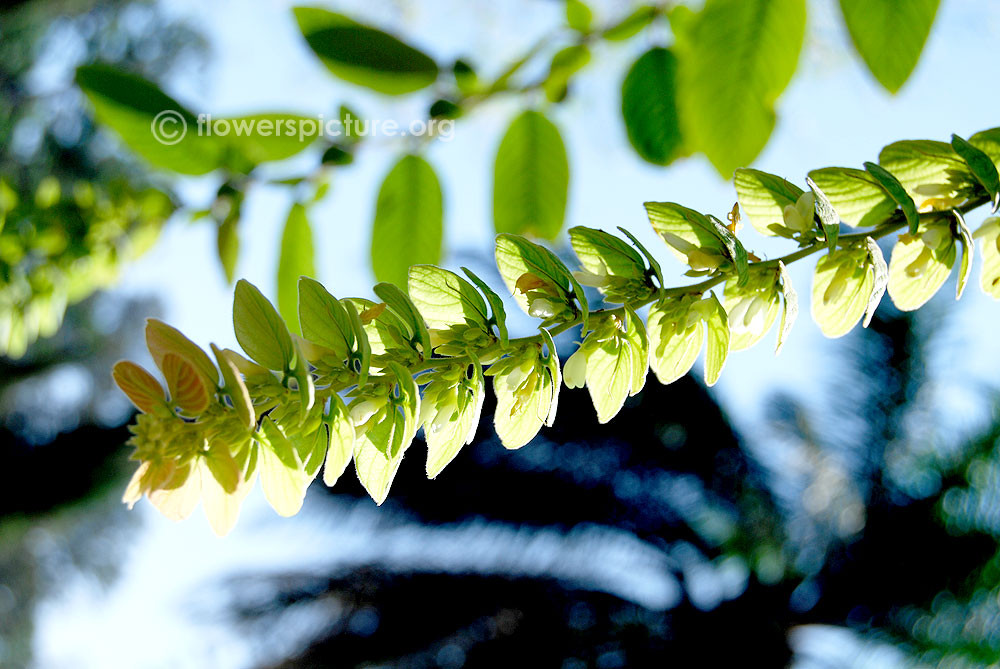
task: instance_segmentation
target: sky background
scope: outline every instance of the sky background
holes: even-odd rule
[[[324,500],[309,496],[303,516],[276,524],[257,487],[231,537],[216,541],[199,510],[189,521],[173,526],[141,502],[133,512],[143,519],[143,529],[131,541],[122,578],[109,590],[78,578],[40,611],[36,642],[41,666],[107,667],[128,643],[138,656],[163,658],[162,667],[204,666],[194,659],[211,647],[217,667],[245,666],[248,651],[223,624],[216,628],[186,618],[192,592],[221,575],[255,564],[324,566],[379,555],[407,555],[414,547],[388,511],[334,505],[334,524]],[[1000,2],[944,0],[917,71],[895,98],[876,84],[852,50],[833,0],[811,0],[806,43],[795,78],[778,103],[778,126],[755,166],[801,184],[808,170],[828,166],[859,166],[895,139],[945,139],[1000,125],[1000,95],[990,73],[1000,35]],[[432,98],[388,100],[333,79],[301,40],[287,2],[173,0],[162,3],[165,13],[189,19],[209,40],[209,56],[163,86],[195,112],[218,116],[268,111],[331,115],[344,102],[367,118],[408,120],[421,117]],[[685,158],[666,170],[641,162],[627,142],[620,116],[620,81],[637,55],[669,38],[654,30],[641,40],[597,47],[592,66],[576,79],[569,101],[546,109],[563,132],[572,168],[566,227],[628,228],[661,259],[668,282],[683,283],[682,270],[651,231],[641,203],[648,200],[675,201],[722,218],[736,199],[735,192],[702,157]],[[562,3],[531,0],[498,3],[439,0],[417,3],[370,0],[330,3],[354,17],[393,30],[443,64],[467,56],[486,78],[562,21]],[[125,272],[118,291],[161,299],[164,318],[207,349],[209,342],[236,347],[231,318],[232,292],[218,265],[212,224],[174,221],[151,252]],[[506,100],[484,106],[457,122],[453,140],[432,142],[426,155],[437,171],[445,193],[446,268],[468,265],[492,277],[492,164],[501,135],[522,105]],[[854,333],[837,342],[824,339],[808,314],[811,259],[789,268],[804,309],[780,357],[773,357],[775,329],[756,348],[732,355],[714,392],[739,429],[763,437],[763,411],[771,394],[783,388],[815,407]],[[406,147],[399,141],[361,148],[354,165],[334,173],[331,193],[310,211],[317,251],[317,276],[336,296],[370,296],[369,245],[375,198],[381,180]],[[956,306],[951,282],[931,302],[949,317],[931,365],[946,372],[932,390],[960,428],[981,416],[963,398],[995,385],[1000,362],[1000,308],[980,292],[978,258],[973,283]],[[288,189],[260,186],[249,192],[241,227],[243,244],[237,272],[272,298],[281,228],[292,200]],[[578,582],[612,582],[627,597],[644,572],[633,564],[611,563],[604,574],[571,573]],[[219,184],[210,177],[183,181],[181,191],[192,206],[207,206]],[[747,247],[763,257],[776,257],[792,249],[779,241],[763,239],[747,224],[740,235]],[[532,323],[511,307],[513,334],[528,333]],[[616,15],[611,1],[596,4],[600,23]],[[309,160],[292,160],[273,174],[292,175]],[[420,537],[420,542],[447,550],[448,536]],[[672,584],[660,582],[660,601],[669,601]],[[563,546],[568,553],[589,550],[585,542]],[[973,230],[986,214],[982,209],[968,218]],[[309,635],[306,615],[300,632]]]

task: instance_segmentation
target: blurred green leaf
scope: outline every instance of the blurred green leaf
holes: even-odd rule
[[[736,168],[751,163],[766,144],[775,124],[774,102],[788,84],[795,71],[805,32],[806,0],[707,0],[705,6],[688,25],[675,25],[676,51],[678,59],[678,91],[683,135],[688,149],[703,151],[721,175],[728,179]]]
[[[642,159],[654,164],[667,165],[683,154],[682,139],[676,99],[676,81],[677,59],[669,49],[653,48],[638,58],[625,77],[622,88],[622,113],[629,141]]]
[[[650,24],[657,14],[657,8],[652,6],[644,6],[637,9],[616,24],[605,30],[603,34],[603,39],[611,41],[623,41],[629,39],[637,34],[643,29]]]
[[[559,102],[566,98],[569,82],[572,76],[588,64],[591,57],[590,49],[585,45],[580,44],[563,48],[554,55],[550,64],[549,72],[544,82],[543,87],[547,99],[551,102]]]
[[[298,290],[299,278],[303,276],[315,276],[313,237],[305,207],[297,203],[290,208],[282,236],[277,275],[277,297],[278,307],[282,317],[292,332],[301,333],[298,312]]]
[[[222,145],[208,137],[199,135],[197,119],[194,114],[151,82],[143,78],[104,64],[80,66],[76,72],[76,81],[93,105],[97,121],[113,129],[130,148],[154,166],[164,168],[181,174],[198,175],[207,173],[219,167],[223,156]]]
[[[436,63],[425,54],[383,31],[356,22],[345,16],[317,8],[295,7],[294,13],[302,33],[310,47],[333,74],[344,80],[386,94],[397,95],[410,93],[430,85],[436,80],[439,71]]]
[[[569,27],[579,32],[586,33],[590,29],[593,16],[592,12],[588,5],[580,0],[566,0],[566,20]]]
[[[232,283],[235,277],[240,245],[238,226],[239,221],[237,217],[228,217],[217,226],[217,253],[225,275],[227,283]]]
[[[372,240],[372,264],[377,280],[406,286],[408,268],[415,264],[433,264],[440,261],[442,249],[443,207],[440,183],[431,165],[418,155],[406,155],[394,166],[385,179],[378,194]]]
[[[496,158],[494,173],[493,210],[495,231],[531,235],[552,240],[559,234],[564,221],[569,185],[569,168],[565,148],[558,129],[539,111],[527,110],[513,120],[500,145]]]
[[[337,166],[348,165],[353,162],[353,155],[340,146],[332,145],[325,150],[321,159],[322,164],[327,165],[332,165]]]
[[[212,118],[211,124],[206,124],[206,129],[212,127],[213,138],[236,153],[243,159],[254,165],[264,162],[284,160],[299,153],[318,139],[324,130],[314,118],[289,113],[271,112],[236,117]],[[224,136],[218,135],[218,130],[222,122],[228,124],[229,130]]]
[[[896,93],[906,81],[915,68],[934,21],[940,0],[840,0],[840,5],[846,25],[856,48],[876,80],[891,93]]]

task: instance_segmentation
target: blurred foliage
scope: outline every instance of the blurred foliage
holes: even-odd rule
[[[149,248],[175,205],[162,186],[156,188],[141,165],[116,155],[112,147],[97,135],[71,77],[77,64],[100,58],[159,78],[200,48],[200,41],[188,27],[171,22],[162,24],[155,9],[146,2],[123,3],[94,0],[57,0],[17,4],[0,12],[0,252],[0,354],[19,358],[36,338],[52,336],[61,323],[65,307],[114,282],[121,266]]]
[[[335,78],[394,99],[416,97],[428,111],[408,124],[371,122],[343,107],[326,122],[294,113],[269,113],[233,118],[203,118],[163,91],[155,82],[102,63],[80,67],[76,81],[93,103],[96,117],[150,164],[179,175],[217,173],[223,183],[216,206],[192,212],[193,217],[211,216],[217,225],[219,258],[228,280],[233,282],[239,246],[239,207],[247,187],[260,180],[259,164],[286,159],[316,144],[318,163],[276,183],[296,188],[297,205],[326,196],[330,171],[350,164],[354,154],[377,135],[401,145],[399,167],[388,173],[380,189],[371,240],[373,272],[377,280],[404,285],[408,266],[415,262],[438,263],[442,260],[445,217],[438,204],[441,188],[434,166],[420,155],[435,138],[451,138],[456,122],[498,98],[515,98],[519,107],[498,145],[493,171],[494,230],[556,240],[562,231],[572,178],[560,129],[551,119],[554,106],[571,98],[576,79],[607,50],[633,40],[651,42],[653,46],[634,61],[619,85],[622,123],[629,141],[640,159],[662,167],[696,153],[707,158],[723,178],[755,160],[770,138],[777,119],[776,103],[797,70],[806,32],[807,0],[709,0],[691,7],[682,2],[622,3],[598,12],[581,0],[567,0],[560,20],[509,63],[491,63],[488,54],[478,53],[444,63],[381,26],[366,24],[344,14],[310,6],[294,6],[293,14],[304,43]],[[938,0],[902,3],[879,0],[869,13],[862,2],[840,2],[845,25],[867,67],[889,92],[896,93],[914,70],[937,13]],[[295,244],[278,252],[286,272],[277,273],[278,293],[289,290],[284,276],[302,274],[315,263],[312,245]],[[386,203],[397,193],[421,205],[404,229],[391,224]],[[150,125],[165,129],[166,140],[149,131]],[[429,193],[429,203],[413,195],[422,189]],[[478,70],[500,73],[481,79]],[[166,114],[172,123],[159,125]],[[399,184],[406,177],[410,191]]]

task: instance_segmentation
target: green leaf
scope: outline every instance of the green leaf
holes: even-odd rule
[[[705,381],[708,386],[713,386],[719,379],[730,349],[730,333],[726,311],[713,292],[706,299],[709,303],[709,308],[705,318],[707,329],[707,338],[705,362]]]
[[[785,343],[797,318],[799,310],[798,297],[791,281],[790,276],[784,263],[779,260],[778,265],[782,291],[783,308],[775,351],[775,355],[779,354]]]
[[[864,315],[874,288],[874,276],[869,265],[869,252],[867,248],[861,250],[852,248],[838,250],[825,255],[817,261],[812,287],[811,309],[813,318],[825,336],[832,338],[838,338],[848,333]]]
[[[514,119],[503,138],[497,153],[494,169],[493,212],[495,231],[532,235],[547,239],[555,239],[563,226],[569,187],[569,168],[565,148],[558,129],[541,112],[527,110]]]
[[[629,39],[637,34],[651,23],[659,11],[657,7],[651,6],[641,6],[616,24],[606,29],[602,35],[605,40],[612,41],[623,41]]]
[[[549,102],[560,102],[566,97],[569,83],[573,76],[590,62],[591,55],[588,46],[581,44],[564,47],[554,55],[551,62],[549,72],[543,84],[543,89]]]
[[[933,24],[940,0],[909,0],[905,2],[894,0],[839,0],[846,26],[856,48],[876,80],[891,93],[896,93],[906,81],[915,68]]]
[[[355,442],[355,431],[346,406],[342,398],[336,394],[330,396],[330,408],[324,419],[328,427],[329,443],[323,473],[323,481],[325,485],[332,487],[344,472],[352,459]]]
[[[164,356],[170,353],[174,353],[191,363],[202,375],[208,389],[214,389],[218,382],[218,372],[207,354],[177,329],[156,319],[149,318],[146,325],[145,334],[147,347],[155,364],[162,372]]]
[[[901,183],[894,175],[881,166],[870,162],[865,162],[864,165],[867,171],[885,190],[901,209],[908,223],[910,234],[914,234],[919,224],[919,214],[913,200]]]
[[[1000,175],[991,157],[982,150],[974,146],[957,135],[953,134],[951,142],[953,148],[964,160],[973,174],[986,191],[989,196],[995,212],[1000,202]]]
[[[527,273],[547,283],[543,289],[554,301],[580,311],[585,329],[588,315],[587,304],[582,288],[563,263],[550,251],[519,236],[507,234],[499,234],[496,240],[496,261],[502,278],[518,304],[525,312],[531,315],[527,291],[518,287],[518,283]]]
[[[947,279],[956,261],[956,245],[948,223],[933,223],[921,229],[918,235],[907,239],[901,237],[894,246],[889,265],[888,292],[896,307],[902,311],[912,311],[924,305],[940,288]],[[925,244],[930,235],[937,239]]]
[[[669,384],[684,376],[691,369],[703,345],[705,335],[704,322],[700,319],[688,319],[692,298],[667,298],[652,305],[648,317],[648,332],[650,356],[650,365],[661,384]]]
[[[217,253],[225,275],[227,283],[232,283],[235,277],[240,245],[238,226],[239,221],[238,217],[228,217],[217,226]]]
[[[956,287],[956,300],[960,299],[971,275],[975,251],[974,243],[971,232],[967,226],[963,216],[959,210],[953,210],[953,214],[955,219],[954,226],[955,237],[961,242],[962,248],[962,252],[958,277]]]
[[[878,181],[865,171],[852,168],[829,167],[809,172],[809,177],[824,193],[843,223],[855,227],[872,227],[887,221],[896,210],[897,205]]]
[[[774,102],[786,87],[795,71],[805,32],[806,0],[707,0],[703,8],[687,26],[674,22],[678,62],[678,96],[682,133],[688,148],[703,151],[722,176],[729,179],[735,169],[753,161],[767,142],[775,123]]]
[[[410,268],[408,290],[410,297],[429,328],[443,330],[455,325],[468,325],[484,330],[488,328],[489,317],[485,301],[471,284],[452,272],[432,265],[416,265]]]
[[[660,264],[649,252],[645,247],[633,234],[623,227],[618,226],[618,230],[626,236],[645,258],[650,269],[661,287],[665,285]]]
[[[969,138],[968,143],[974,147],[979,149],[988,155],[995,165],[1000,164],[1000,128],[993,128],[975,133]]]
[[[312,276],[316,273],[314,261],[313,238],[305,207],[297,203],[290,209],[283,232],[277,274],[277,283],[278,307],[284,321],[293,332],[301,332],[298,313],[298,289],[299,277]]]
[[[865,241],[869,256],[873,279],[872,291],[867,303],[862,327],[868,328],[876,310],[879,305],[887,287],[889,276],[889,271],[880,247],[872,237],[866,237]]]
[[[431,165],[418,155],[407,155],[397,162],[385,179],[379,191],[372,233],[372,264],[377,280],[396,284],[401,287],[406,286],[408,268],[414,264],[433,264],[440,261],[442,249],[443,207],[440,183]]]
[[[213,118],[203,126],[203,132],[212,137],[242,159],[252,165],[273,161],[281,161],[296,155],[314,143],[323,133],[322,125],[315,118],[283,112],[270,112],[234,117]],[[223,137],[217,133],[220,127],[228,126],[229,130]]]
[[[250,358],[266,368],[278,371],[288,371],[294,359],[295,354],[290,335],[286,326],[273,306],[260,292],[257,288],[242,278],[236,285],[234,298],[233,315],[235,335],[240,345]]]
[[[741,285],[745,284],[748,278],[749,261],[748,254],[743,245],[732,231],[713,216],[709,215],[708,218],[714,226],[717,236],[722,240],[727,257],[731,260],[734,266],[738,282]]]
[[[569,229],[570,240],[574,250],[584,268],[594,274],[602,274],[629,279],[642,279],[645,273],[645,264],[642,256],[634,249],[618,238],[602,230],[579,226]]]
[[[592,20],[592,12],[588,6],[580,0],[566,0],[566,20],[569,27],[579,32],[586,33],[590,28]]]
[[[301,508],[310,479],[306,474],[291,443],[272,420],[265,416],[261,423],[261,431],[257,437],[261,444],[259,459],[261,481],[264,494],[268,502],[279,515],[286,517],[294,516]]]
[[[645,202],[644,205],[653,229],[665,240],[671,253],[681,262],[688,263],[688,256],[671,243],[670,236],[677,237],[691,245],[700,249],[722,253],[725,246],[719,236],[716,226],[703,214],[678,204],[667,202]]]
[[[294,11],[299,27],[309,46],[334,75],[344,80],[383,93],[393,95],[407,94],[429,86],[437,79],[438,67],[430,57],[393,36],[369,26],[358,23],[342,15],[316,8],[296,7]]]
[[[489,303],[492,313],[490,322],[497,327],[497,331],[502,347],[506,348],[508,341],[508,331],[506,325],[506,314],[502,299],[489,285],[475,274],[470,269],[463,267],[462,270],[484,295]]]
[[[344,305],[334,297],[318,282],[308,277],[302,276],[298,282],[298,319],[301,326],[303,335],[307,340],[331,350],[341,359],[346,359],[349,353],[354,350],[355,336],[353,325]]]
[[[431,348],[430,337],[424,320],[419,310],[407,294],[395,284],[387,283],[380,283],[373,288],[374,292],[402,321],[412,334],[411,343],[419,345],[423,356],[430,357]]]
[[[784,207],[794,206],[803,192],[801,188],[780,177],[754,169],[740,168],[735,171],[734,182],[740,205],[755,229],[763,235],[772,236],[776,234],[771,227],[773,225],[784,226]]]
[[[836,249],[839,235],[840,218],[828,197],[810,177],[806,177],[806,182],[814,194],[815,198],[815,209],[820,221],[825,235],[828,248],[831,252]]]
[[[640,157],[653,164],[668,165],[684,153],[676,96],[677,58],[670,50],[658,47],[648,51],[638,58],[628,71],[622,86],[622,114],[629,141]]]
[[[212,343],[211,347],[224,381],[224,390],[229,396],[236,411],[244,425],[248,428],[254,428],[256,417],[252,399],[241,375],[233,362],[216,346]]]
[[[978,184],[962,157],[948,143],[928,140],[907,140],[893,143],[883,148],[879,156],[879,164],[895,176],[915,203],[918,211],[948,210],[958,206],[976,193]]]
[[[93,64],[79,67],[76,72],[76,81],[93,105],[97,120],[113,129],[130,148],[155,167],[161,167],[181,174],[194,175],[206,174],[220,166],[223,152],[222,144],[198,133],[198,120],[194,114],[151,82],[143,78],[105,64]]]

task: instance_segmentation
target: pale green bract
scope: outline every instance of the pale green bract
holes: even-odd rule
[[[723,304],[726,310],[731,334],[730,346],[732,350],[737,351],[752,347],[769,331],[777,317],[780,306],[781,286],[779,269],[762,267],[751,270],[751,276],[746,285],[740,286],[735,282],[728,282],[725,288]]]
[[[833,338],[841,337],[849,332],[864,315],[875,285],[873,266],[866,246],[838,250],[822,257],[817,264],[812,287],[812,316],[825,336]]]
[[[564,383],[570,388],[586,386],[596,410],[599,423],[607,423],[620,411],[627,397],[636,395],[644,386],[648,363],[648,343],[645,328],[633,311],[627,309],[622,316],[611,315],[601,320],[575,353],[568,359],[564,368]]]
[[[940,222],[921,227],[916,236],[902,235],[893,249],[889,264],[888,292],[896,307],[903,311],[912,311],[923,305],[939,290],[950,274],[957,257],[955,239],[947,222]]]
[[[1000,217],[988,217],[974,233],[974,237],[979,238],[982,244],[982,254],[983,262],[981,278],[982,290],[995,299],[1000,299]]]
[[[718,381],[730,352],[751,348],[773,328],[780,309],[776,353],[786,342],[800,308],[786,265],[821,251],[812,283],[811,314],[826,337],[843,337],[861,320],[867,328],[886,290],[900,310],[915,310],[934,295],[958,263],[957,297],[966,286],[974,265],[974,238],[981,240],[983,290],[1000,300],[1000,217],[989,217],[972,235],[964,214],[992,200],[996,184],[988,161],[1000,160],[1000,129],[973,134],[967,144],[915,141],[892,144],[865,170],[830,168],[810,172],[807,191],[780,177],[745,168],[736,173],[738,204],[757,230],[792,240],[799,249],[779,258],[762,260],[747,251],[739,237],[740,207],[732,207],[728,223],[669,201],[645,203],[652,230],[701,282],[667,287],[660,264],[634,234],[620,228],[627,240],[596,228],[574,227],[569,238],[581,264],[574,272],[552,251],[515,234],[498,234],[495,261],[508,293],[525,313],[540,320],[538,334],[511,338],[502,297],[474,273],[463,267],[466,278],[435,265],[412,265],[405,283],[378,283],[371,298],[336,298],[312,278],[298,279],[295,309],[289,299],[295,271],[285,272],[279,291],[286,314],[293,310],[303,335],[292,334],[270,300],[245,280],[236,284],[233,315],[237,339],[249,357],[212,345],[214,359],[176,329],[153,319],[147,323],[146,342],[161,379],[125,360],[114,365],[113,378],[140,412],[129,439],[139,464],[122,498],[130,506],[144,496],[168,518],[185,519],[201,501],[214,532],[225,535],[234,525],[242,502],[259,477],[266,500],[283,516],[299,511],[309,485],[321,472],[324,483],[334,485],[353,460],[357,476],[376,504],[384,503],[402,459],[422,427],[427,448],[426,476],[436,478],[476,436],[490,376],[498,405],[492,421],[503,447],[514,450],[528,444],[557,414],[560,386],[587,389],[600,423],[609,422],[644,385],[649,368],[663,384],[687,375],[704,347],[704,379],[709,387]],[[553,337],[579,326],[582,343],[561,368]],[[888,266],[877,240],[902,229]],[[597,288],[607,306],[592,308],[583,287]],[[840,235],[840,223],[870,229]],[[650,307],[645,325],[636,310]]]

